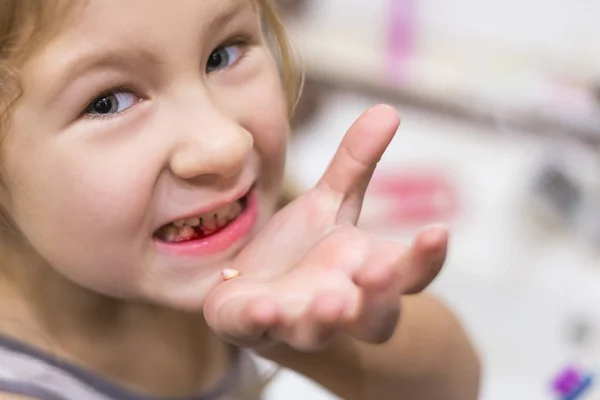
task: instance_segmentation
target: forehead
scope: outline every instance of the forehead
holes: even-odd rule
[[[136,45],[156,43],[158,37],[179,43],[202,39],[213,34],[228,16],[244,9],[251,10],[256,14],[262,1],[256,0],[177,0],[173,2],[162,0],[59,0],[54,3],[46,3],[44,13],[46,17],[43,24],[36,34],[42,38],[36,41],[26,50],[25,62],[32,54],[58,51],[66,56],[73,47],[101,47],[107,45],[112,47],[121,44]],[[200,27],[203,34],[199,34]]]
[[[164,34],[182,32],[190,22],[193,26],[211,24],[210,28],[219,28],[219,19],[242,9],[256,9],[258,3],[254,0],[177,0],[173,2],[162,0],[87,0],[83,2],[75,1],[70,9],[67,17],[61,22],[57,37],[74,36],[83,39],[93,35],[96,40],[104,37],[112,37],[115,32],[124,39],[135,35],[141,37],[147,36],[153,32]]]
[[[264,0],[177,0],[174,4],[168,1],[152,0],[40,0],[40,2],[31,2],[31,6],[23,7],[23,20],[19,23],[22,34],[12,61],[18,65],[26,62],[30,55],[46,48],[48,44],[69,36],[84,35],[79,38],[95,34],[94,31],[103,30],[105,36],[115,29],[122,34],[124,29],[144,33],[143,28],[172,24],[182,14],[195,18],[196,23],[206,22],[215,16],[234,8],[248,6],[256,11],[264,6]]]
[[[74,0],[69,2],[61,0],[60,4],[69,6],[58,9],[60,15],[54,14],[55,18],[52,25],[44,34],[43,43],[30,52],[22,66],[23,75],[33,81],[39,79],[44,80],[49,77],[74,76],[88,65],[95,63],[94,57],[110,62],[111,58],[129,56],[133,54],[150,55],[154,58],[168,59],[197,50],[208,40],[219,33],[219,28],[232,18],[241,14],[258,18],[260,3],[256,0],[177,0],[173,2],[162,0]],[[60,86],[59,82],[35,82],[34,86],[41,90],[50,86]]]

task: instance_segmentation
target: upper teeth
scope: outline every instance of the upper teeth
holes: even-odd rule
[[[241,205],[237,202],[224,206],[219,209],[194,217],[173,222],[173,225],[179,228],[186,226],[195,227],[202,225],[209,229],[213,229],[217,226],[227,222],[232,217],[237,216],[241,210]]]

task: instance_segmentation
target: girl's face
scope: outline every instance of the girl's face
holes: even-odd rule
[[[177,0],[91,0],[78,4],[53,37],[36,51],[20,70],[24,94],[16,104],[2,158],[9,196],[4,207],[28,244],[55,270],[85,288],[115,297],[152,302],[178,308],[198,309],[221,271],[273,213],[282,178],[288,127],[286,106],[276,64],[261,33],[259,9],[253,0]]]

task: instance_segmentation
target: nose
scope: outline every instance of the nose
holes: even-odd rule
[[[197,110],[180,125],[181,129],[175,134],[178,136],[175,148],[170,158],[170,169],[179,178],[189,180],[203,176],[218,176],[224,178],[229,178],[239,173],[246,164],[253,145],[253,136],[232,118],[219,111],[216,107],[210,105]]]

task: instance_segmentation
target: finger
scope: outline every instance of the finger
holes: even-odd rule
[[[365,193],[376,166],[397,131],[400,121],[397,113],[391,106],[379,105],[368,110],[360,116],[347,132],[327,169],[316,187],[335,192],[342,197],[343,201],[338,216],[338,222],[354,224],[357,222]]]
[[[318,351],[325,347],[332,339],[339,327],[343,316],[346,304],[344,297],[333,292],[331,293],[322,293],[316,296],[301,317],[292,326],[288,331],[287,337],[283,339],[299,351]]]
[[[399,266],[400,280],[401,285],[400,290],[400,294],[413,294],[418,293],[425,289],[436,277],[439,273],[446,259],[449,236],[447,228],[442,226],[425,228],[417,237],[405,254]]]
[[[206,320],[213,331],[219,335],[225,340],[236,345],[246,347],[252,347],[263,344],[269,340],[269,332],[279,323],[279,311],[277,306],[273,301],[261,296],[251,298],[239,296],[226,301],[213,311],[211,315],[206,316]]]
[[[221,285],[223,285],[223,279],[222,272],[217,271],[210,274],[198,282],[191,280],[187,280],[185,285],[184,285],[173,295],[177,296],[174,299],[184,306],[187,312],[197,313],[205,310],[207,302],[210,303],[210,299],[214,297],[211,294],[220,289]],[[198,293],[207,293],[206,297],[198,298]]]
[[[361,291],[359,312],[358,316],[352,319],[349,333],[357,339],[373,343],[382,343],[390,339],[394,334],[400,315],[400,298],[398,294],[399,280],[396,267],[404,247],[394,242],[378,241],[373,244],[371,255],[357,272],[354,277],[354,281]]]

